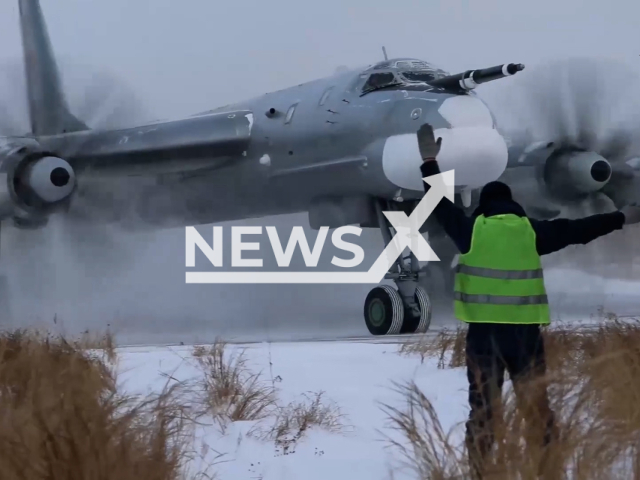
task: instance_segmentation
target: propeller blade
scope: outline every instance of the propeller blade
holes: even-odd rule
[[[68,61],[61,61],[60,66],[69,108],[71,112],[93,129],[114,129],[144,123],[150,116],[146,107],[124,80],[105,71]],[[29,130],[29,123],[24,71],[22,61],[8,61],[0,65],[0,135],[25,135]]]
[[[618,209],[627,204],[640,201],[640,172],[636,171],[633,167],[624,163],[612,164],[612,175],[607,185],[603,188],[603,192],[610,197]]]
[[[600,150],[603,156],[613,163],[622,163],[640,155],[640,99],[636,102],[628,102],[634,104],[637,110],[627,115],[624,122],[620,122],[603,135]]]
[[[148,111],[132,89],[120,78],[105,71],[100,71],[68,62],[61,64],[69,108],[74,114],[91,128],[97,130],[122,128],[144,123],[150,116]],[[72,155],[85,143],[77,140],[71,151]]]
[[[624,161],[637,143],[640,130],[640,74],[626,65],[612,60],[573,58],[566,60],[558,60],[534,67],[515,79],[493,102],[499,125],[501,113],[516,110],[518,114],[516,122],[507,120],[507,124],[516,124],[518,130],[531,132],[532,141],[553,141],[561,145],[577,147],[597,152],[612,162]]]
[[[14,62],[8,62],[3,65],[0,63],[0,136],[14,136],[25,135],[29,130],[28,110],[26,100],[26,92],[24,74],[21,64]]]
[[[632,153],[632,148],[635,142],[631,132],[620,129],[612,132],[607,138],[603,140],[600,150],[600,154],[611,162],[616,163],[626,160],[628,156]]]
[[[19,251],[28,251],[35,248],[46,257],[53,254],[49,249],[54,248],[78,269],[94,269],[97,263],[103,274],[110,275],[130,265],[135,259],[135,252],[131,247],[131,236],[111,225],[103,225],[117,219],[117,213],[126,209],[125,201],[130,200],[131,192],[118,187],[119,194],[110,193],[114,186],[84,180],[80,185],[67,212],[50,218],[50,225],[39,231],[20,232],[12,234],[15,239],[28,237],[27,241],[8,241],[8,253]],[[93,129],[109,129],[125,127],[143,123],[149,116],[148,111],[125,82],[111,74],[67,61],[59,63],[70,111]],[[0,64],[0,136],[23,135],[29,131],[28,109],[23,65],[21,60]],[[113,205],[123,202],[123,206],[119,209]],[[83,144],[77,143],[73,148],[80,148]]]

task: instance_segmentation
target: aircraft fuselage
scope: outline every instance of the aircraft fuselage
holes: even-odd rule
[[[507,150],[504,141],[495,128],[493,117],[485,105],[472,94],[456,94],[435,89],[424,83],[392,86],[362,94],[372,73],[380,73],[375,66],[355,72],[350,71],[264,95],[245,102],[223,107],[185,119],[117,131],[84,131],[39,139],[43,145],[68,160],[77,172],[79,185],[85,181],[94,190],[127,187],[126,202],[100,205],[107,210],[128,210],[124,217],[159,227],[191,225],[308,211],[317,220],[334,227],[347,223],[368,223],[367,203],[372,197],[406,202],[420,198],[423,192],[415,131],[427,121],[444,140],[440,161],[443,169],[455,169],[457,189],[478,187],[498,177],[507,166]],[[211,142],[217,136],[227,142]],[[109,171],[116,175],[110,181]]]

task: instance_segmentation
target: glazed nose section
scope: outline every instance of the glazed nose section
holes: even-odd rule
[[[505,140],[494,127],[493,119],[487,107],[478,99],[467,95],[448,98],[440,107],[438,112],[452,127],[434,130],[434,136],[442,138],[442,147],[437,158],[441,171],[454,170],[456,187],[478,188],[491,181],[498,179],[506,169],[508,158],[508,150]],[[418,191],[424,190],[419,168],[422,162],[418,147],[416,133],[388,137],[383,152],[383,168],[386,178],[400,188]]]

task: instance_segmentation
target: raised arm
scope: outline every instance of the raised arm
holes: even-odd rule
[[[443,198],[434,210],[434,214],[438,222],[442,227],[447,235],[451,238],[461,253],[466,253],[470,250],[473,227],[473,221],[465,215],[464,211],[445,198]],[[434,175],[439,174],[440,170],[437,160],[437,156],[440,150],[442,141],[441,137],[435,140],[432,127],[428,124],[423,124],[417,132],[419,148],[423,163],[420,168],[421,172],[423,178]],[[424,182],[425,194],[430,189],[430,185]]]
[[[640,207],[636,205],[628,205],[619,211],[603,214],[598,214],[574,220],[566,219],[559,219],[547,221],[530,220],[537,237],[537,250],[540,255],[550,254],[571,245],[586,244],[600,237],[621,229],[626,225],[640,223]]]

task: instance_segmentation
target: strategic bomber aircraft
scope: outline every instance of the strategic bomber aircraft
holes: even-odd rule
[[[516,74],[525,67],[520,64],[509,64],[451,75],[421,60],[402,58],[385,60],[367,68],[339,72],[335,75],[185,118],[116,130],[92,130],[69,111],[38,0],[19,0],[21,27],[31,129],[30,135],[3,138],[0,150],[0,172],[3,176],[0,220],[11,221],[17,228],[43,228],[52,213],[75,216],[75,203],[91,202],[95,213],[81,220],[94,223],[114,222],[134,228],[167,228],[308,211],[311,228],[356,224],[368,228],[380,228],[387,243],[393,231],[381,211],[400,210],[410,213],[424,193],[419,171],[420,161],[414,132],[427,121],[444,141],[439,160],[443,170],[455,169],[456,202],[472,209],[474,191],[486,183],[528,166],[534,170],[526,174],[539,195],[559,201],[601,190],[616,176],[611,162],[578,142],[567,141],[509,144],[497,128],[494,115],[472,90],[480,84]],[[429,294],[418,283],[420,265],[414,257],[399,259],[386,277],[395,280],[398,290],[383,285],[372,289],[365,302],[364,315],[369,332],[379,335],[427,331],[432,316]],[[635,186],[635,173],[628,166],[617,170],[616,206],[628,201],[623,189]],[[125,200],[105,197],[94,179],[113,187],[130,181],[133,186]],[[430,219],[423,228],[431,239],[443,238],[443,233]],[[440,268],[447,270],[455,252],[441,254]],[[558,214],[542,209],[538,213],[552,217]]]

